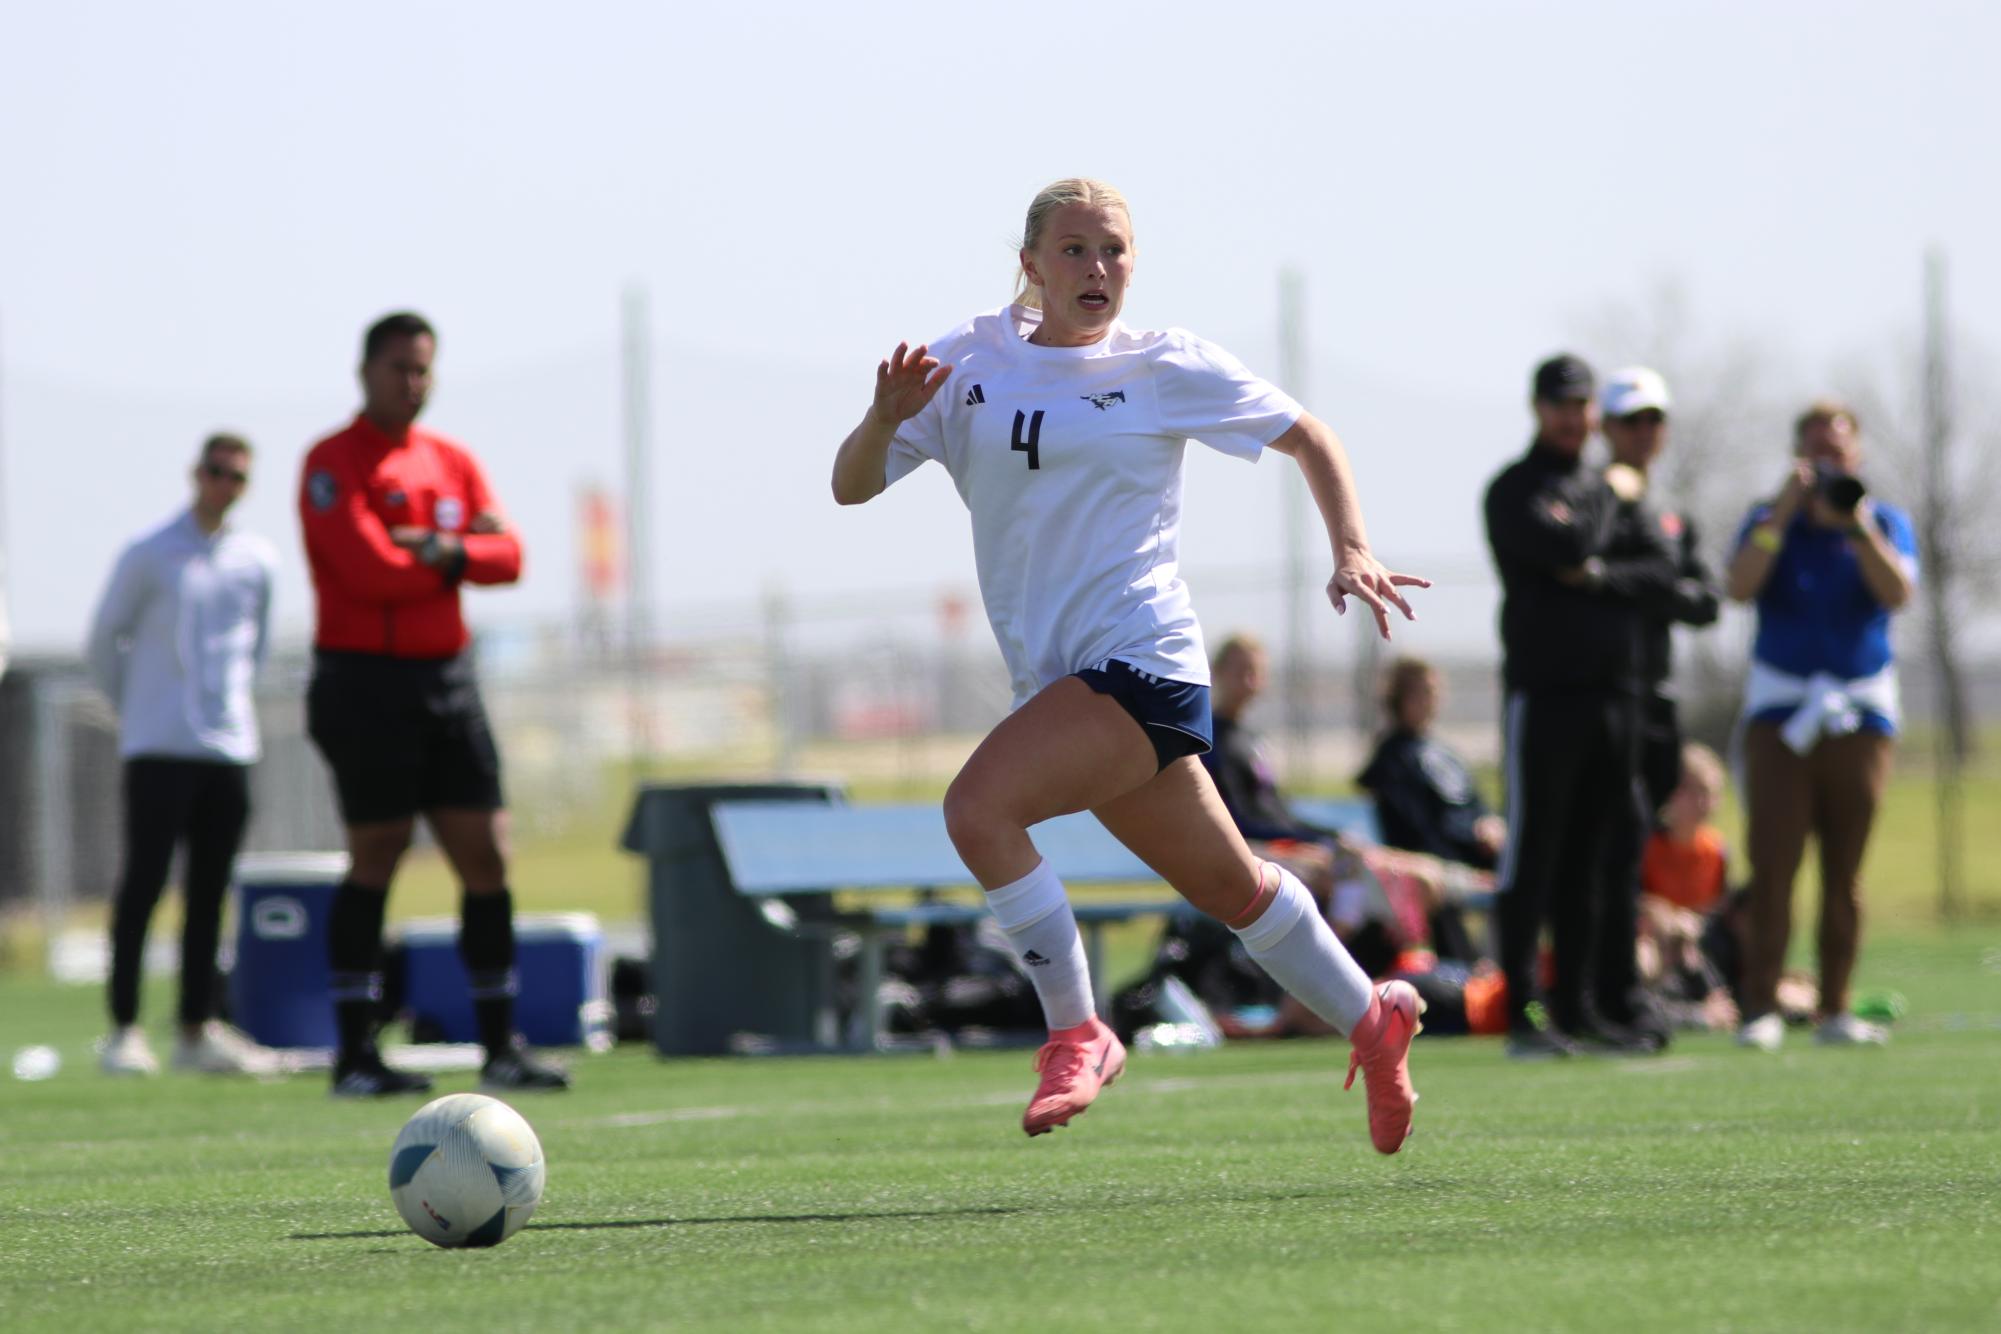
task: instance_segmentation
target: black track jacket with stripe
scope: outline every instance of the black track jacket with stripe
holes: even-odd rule
[[[1504,658],[1503,678],[1506,689],[1638,694],[1644,687],[1644,605],[1671,593],[1678,573],[1658,523],[1619,524],[1622,503],[1596,471],[1539,440],[1493,479],[1484,498],[1487,535],[1503,588],[1500,627]],[[1564,581],[1593,558],[1603,562],[1603,577],[1590,587]]]

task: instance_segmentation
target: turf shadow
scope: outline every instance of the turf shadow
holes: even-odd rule
[[[1014,1215],[1030,1211],[1015,1207],[989,1206],[971,1208],[870,1212],[738,1215],[679,1218],[625,1219],[596,1221],[529,1223],[523,1231],[624,1229],[755,1223],[842,1223],[874,1220]],[[407,1230],[387,1229],[289,1235],[286,1239],[296,1241],[341,1240],[407,1236]]]

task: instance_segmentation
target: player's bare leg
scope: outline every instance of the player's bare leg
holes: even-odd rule
[[[954,781],[945,798],[945,821],[959,855],[988,893],[990,907],[1022,959],[1043,1007],[1051,1035],[1034,1062],[1041,1081],[1024,1115],[1023,1127],[1031,1137],[1068,1123],[1123,1071],[1126,1053],[1114,1034],[1096,1016],[1082,941],[1060,879],[1035,849],[1028,828],[1044,819],[1085,810],[1148,782],[1158,766],[1151,741],[1121,705],[1072,676],[1050,685],[1005,720],[985,739]]]
[[[1416,1095],[1408,1077],[1407,1054],[1422,1005],[1408,983],[1394,982],[1375,988],[1337,939],[1305,886],[1285,868],[1257,859],[1235,828],[1206,770],[1193,757],[1175,761],[1144,786],[1093,810],[1102,824],[1194,905],[1232,928],[1255,960],[1299,1001],[1352,1040],[1349,1086],[1358,1067],[1364,1072],[1372,1142],[1383,1153],[1396,1153],[1407,1136]]]

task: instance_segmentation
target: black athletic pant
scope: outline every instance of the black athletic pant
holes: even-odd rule
[[[1657,824],[1661,808],[1680,781],[1682,740],[1676,704],[1671,697],[1649,694],[1638,706],[1639,735],[1634,789],[1634,818],[1617,824],[1607,844],[1604,877],[1605,898],[1595,948],[1596,972],[1594,987],[1596,1009],[1604,1017],[1626,1025],[1644,1019],[1644,1008],[1632,943],[1637,935],[1641,864],[1647,839]]]
[[[223,898],[250,811],[247,766],[228,762],[140,756],[127,760],[123,775],[125,806],[125,866],[112,916],[109,1006],[113,1023],[121,1027],[136,1022],[145,940],[152,913],[165,886],[176,845],[185,842],[187,851],[183,881],[184,917],[179,1018],[184,1025],[200,1024],[214,1013],[215,968]]]
[[[1641,703],[1640,773],[1645,796],[1649,830],[1657,824],[1659,812],[1679,784],[1682,774],[1682,748],[1684,743],[1676,700],[1669,696],[1651,693]]]
[[[1632,975],[1635,931],[1632,896],[1610,892],[1604,870],[1614,842],[1637,825],[1638,700],[1626,695],[1545,691],[1509,693],[1505,716],[1508,840],[1497,876],[1496,947],[1507,983],[1510,1030],[1528,1029],[1527,1006],[1542,994],[1536,980],[1539,943],[1544,925],[1550,928],[1555,966],[1554,986],[1547,999],[1550,1019],[1560,1030],[1573,1031],[1585,1025],[1592,1009],[1591,993],[1603,989],[1607,976]],[[1597,943],[1620,930],[1622,942],[1599,967]],[[1625,916],[1623,927],[1603,920],[1608,910]]]

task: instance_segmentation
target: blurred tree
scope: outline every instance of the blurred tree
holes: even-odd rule
[[[2001,504],[2001,419],[1995,415],[1993,388],[1985,371],[1996,359],[1946,320],[1944,256],[1935,250],[1925,257],[1925,323],[1921,335],[1897,338],[1887,385],[1880,370],[1858,364],[1841,378],[1890,474],[1905,480],[1920,544],[1925,645],[1935,702],[1935,738],[1940,913],[1949,919],[1965,909],[1963,774],[1980,740],[1966,686],[1964,632],[1980,608],[2001,586],[2001,527],[1993,519]]]

